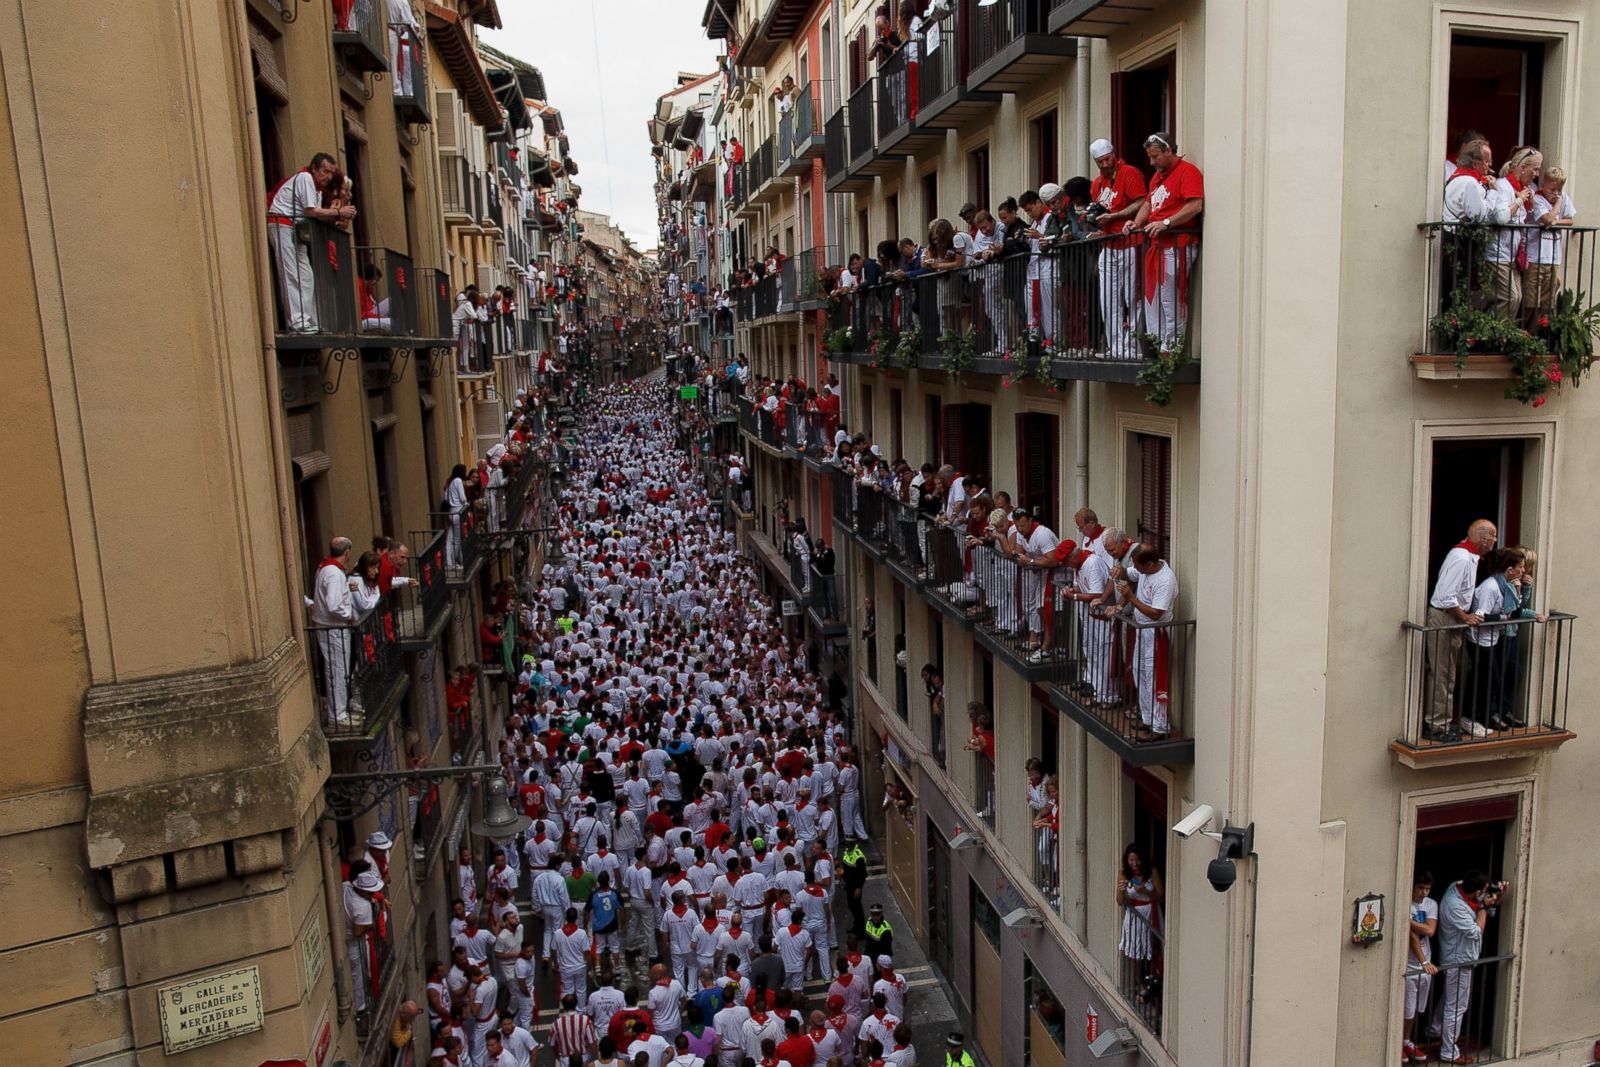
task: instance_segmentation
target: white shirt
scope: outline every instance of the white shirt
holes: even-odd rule
[[[1450,550],[1441,565],[1434,589],[1429,602],[1432,607],[1444,610],[1454,607],[1469,612],[1476,583],[1478,556],[1469,550],[1458,545]]]
[[[1446,183],[1444,191],[1444,202],[1443,221],[1447,223],[1466,222],[1489,222],[1491,212],[1483,184],[1474,176],[1464,175]]]
[[[1136,597],[1146,605],[1160,611],[1159,617],[1153,619],[1141,612],[1136,612],[1136,617],[1142,622],[1168,623],[1172,618],[1172,606],[1176,599],[1178,584],[1174,573],[1165,561],[1161,561],[1159,569],[1153,574],[1148,575],[1137,573]]]
[[[321,567],[316,574],[314,599],[311,614],[312,623],[316,626],[347,626],[355,624],[359,619],[348,577],[340,566],[330,563]]]
[[[1543,265],[1560,265],[1563,261],[1562,257],[1564,237],[1561,229],[1552,228],[1547,225],[1532,241],[1530,248],[1530,262]],[[1533,197],[1529,221],[1540,221],[1552,215],[1557,219],[1575,219],[1576,210],[1571,201],[1564,192],[1559,195],[1559,203],[1553,204],[1542,191]]]
[[[778,950],[786,971],[797,972],[803,969],[808,951],[812,946],[812,936],[803,926],[796,930],[790,927],[782,927],[774,936],[774,943]]]
[[[564,926],[553,933],[554,957],[559,970],[568,974],[584,970],[586,966],[586,955],[590,946],[590,938],[588,932],[581,927],[574,927],[570,932]]]
[[[681,1028],[680,1009],[685,993],[684,986],[674,977],[664,984],[657,983],[651,987],[647,999],[647,1005],[652,1015],[653,1022],[658,1031],[672,1031]]]
[[[661,1067],[666,1055],[671,1049],[671,1045],[658,1033],[654,1033],[648,1038],[637,1039],[628,1049],[627,1054],[630,1064],[640,1052],[644,1052],[648,1057],[649,1067]]]
[[[302,170],[278,187],[268,206],[268,214],[299,219],[306,217],[305,212],[308,207],[320,206],[321,198],[313,177],[307,170]]]
[[[541,1047],[538,1041],[525,1029],[519,1026],[514,1028],[509,1038],[501,1031],[501,1039],[504,1050],[510,1056],[516,1067],[531,1067],[534,1054]]]
[[[1500,585],[1495,575],[1491,575],[1476,587],[1471,608],[1472,613],[1486,617],[1502,613],[1504,600]],[[1491,647],[1497,644],[1504,628],[1499,626],[1470,627],[1466,637],[1479,647]]]

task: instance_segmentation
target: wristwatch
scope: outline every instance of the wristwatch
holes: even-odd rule
[[[1170,229],[1171,223],[1170,217],[1161,220],[1163,227]]]

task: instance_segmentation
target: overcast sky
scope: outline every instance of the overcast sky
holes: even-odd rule
[[[673,88],[677,71],[704,73],[714,69],[719,42],[708,41],[700,24],[706,0],[500,0],[504,31],[482,30],[482,38],[493,47],[540,68],[552,104],[561,109],[582,191],[581,208],[610,215],[641,250],[655,247],[659,239],[653,188],[653,166],[646,123],[653,116],[656,98]]]

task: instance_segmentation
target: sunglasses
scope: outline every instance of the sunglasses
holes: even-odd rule
[[[1170,143],[1159,135],[1153,134],[1146,139],[1144,143],[1145,148],[1153,145],[1157,145],[1170,151],[1171,147]]]

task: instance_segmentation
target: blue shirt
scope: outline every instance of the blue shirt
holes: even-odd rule
[[[723,1006],[721,989],[714,986],[710,988],[703,988],[696,992],[691,1002],[698,1006],[701,1020],[713,1018]]]
[[[621,907],[620,894],[614,889],[596,890],[590,895],[588,907],[593,915],[593,930],[596,934],[609,932],[617,926]]]

